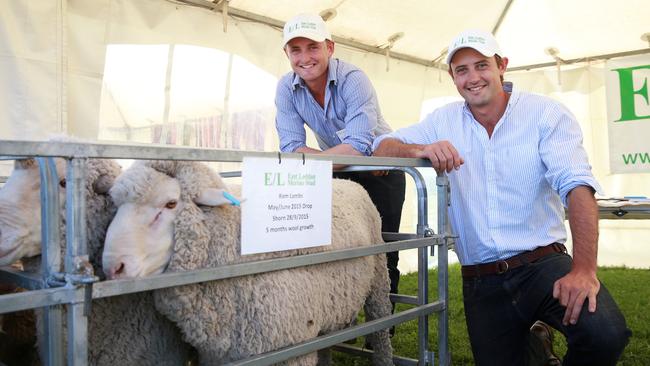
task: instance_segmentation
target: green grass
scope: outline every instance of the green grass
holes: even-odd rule
[[[650,366],[650,270],[618,268],[600,268],[598,275],[617,302],[626,318],[628,326],[632,331],[633,335],[618,365],[627,366]],[[460,266],[456,264],[449,267],[449,342],[453,365],[474,365],[465,322],[462,296]],[[417,358],[417,321],[412,321],[398,326],[396,334],[391,340],[396,355],[413,358]],[[417,273],[401,276],[400,283],[400,293],[412,295],[417,294]],[[334,352],[334,364],[347,366],[360,365],[371,365],[367,360]],[[434,314],[429,321],[431,350],[437,353],[437,318]],[[560,356],[566,352],[566,344],[562,335],[556,331],[554,349]],[[431,302],[436,299],[437,270],[431,270],[429,274]],[[400,304],[396,307],[398,311],[410,308],[410,306]],[[361,339],[356,346],[361,345]]]

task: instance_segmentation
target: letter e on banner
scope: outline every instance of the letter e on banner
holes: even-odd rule
[[[650,173],[650,56],[645,55],[609,60],[606,65],[606,84],[610,167],[611,173]]]

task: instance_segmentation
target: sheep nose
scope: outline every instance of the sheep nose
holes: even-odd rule
[[[118,278],[124,273],[125,267],[124,262],[118,262],[117,264],[109,269],[107,275],[109,279],[114,279]]]

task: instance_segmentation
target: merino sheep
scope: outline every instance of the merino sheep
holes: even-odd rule
[[[138,162],[119,177],[110,193],[119,210],[108,229],[103,258],[104,270],[109,278],[137,277],[164,272],[178,272],[244,262],[382,243],[379,214],[363,188],[352,181],[338,180],[333,181],[332,245],[313,248],[244,256],[240,256],[240,208],[226,204],[223,194],[225,186],[217,174],[202,163],[162,161]],[[389,283],[384,254],[365,257],[153,291],[157,309],[180,327],[186,340],[198,350],[200,364],[220,364],[283,348],[345,327],[351,323],[365,302],[366,318],[373,319],[390,315]],[[392,365],[392,350],[387,328],[369,337],[374,350],[373,365]],[[318,355],[314,353],[286,361],[293,365],[316,365]]]
[[[190,356],[190,346],[182,342],[179,330],[168,320],[157,312],[153,306],[153,295],[149,292],[94,300],[88,320],[89,365],[114,365],[118,364],[141,365],[182,365]],[[16,160],[14,172],[0,192],[0,265],[8,264],[22,258],[27,268],[40,269],[41,233],[40,196],[40,180],[38,163],[35,159]],[[106,230],[117,209],[107,193],[121,169],[115,161],[100,159],[88,159],[85,186],[88,253],[96,274],[102,276],[101,257]],[[55,159],[57,173],[60,178],[59,187],[62,224],[61,233],[62,259],[65,251],[65,160]],[[41,323],[41,312],[37,310],[37,320]],[[38,335],[39,343],[44,339],[43,335]]]

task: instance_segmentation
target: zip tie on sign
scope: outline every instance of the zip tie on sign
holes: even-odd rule
[[[223,191],[223,195],[227,200],[231,202],[231,205],[236,206],[240,206],[240,204],[244,201],[241,201],[232,195],[225,191]]]

